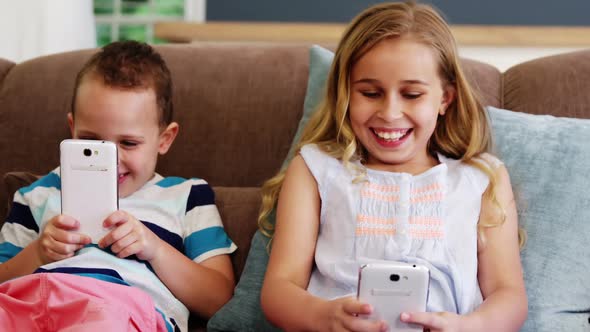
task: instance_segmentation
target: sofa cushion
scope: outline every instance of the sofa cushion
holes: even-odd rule
[[[6,198],[6,216],[10,211],[14,194],[17,190],[21,188],[29,185],[35,181],[40,177],[29,172],[9,172],[3,175],[3,180],[4,194]],[[1,226],[4,221],[4,216],[0,221]]]
[[[489,113],[493,129],[496,153],[503,160],[510,174],[517,205],[519,221],[527,232],[528,240],[521,254],[529,305],[528,319],[521,331],[581,331],[589,328],[590,300],[590,284],[587,279],[590,272],[590,210],[588,206],[590,199],[590,177],[586,174],[590,163],[590,120],[534,115],[490,108]]]
[[[232,299],[209,320],[207,327],[209,331],[274,331],[279,330],[266,320],[261,309],[260,298],[261,288],[268,260],[268,252],[267,248],[268,238],[259,231],[257,231],[251,245],[244,271],[236,288]],[[286,167],[294,155],[296,146],[300,138],[302,131],[313,112],[321,100],[326,79],[333,56],[332,52],[318,46],[312,46],[310,52],[309,75],[303,113],[287,156],[281,167]],[[274,223],[274,213],[272,213],[270,221]]]
[[[247,332],[270,331],[280,331],[265,319],[260,303],[260,293],[268,260],[267,246],[270,238],[264,236],[259,230],[253,236],[247,260],[244,269],[237,286],[234,291],[234,295],[230,301],[225,305],[208,321],[207,328],[208,331],[242,331]]]
[[[215,193],[215,203],[219,211],[226,232],[238,248],[235,252],[230,255],[236,279],[240,278],[250,247],[250,242],[257,229],[257,223],[253,222],[257,219],[261,203],[260,188],[254,187],[222,187],[214,186],[213,189]]]
[[[508,69],[503,75],[504,109],[532,114],[548,114],[561,117],[580,118],[590,118],[590,93],[588,93],[588,82],[590,82],[590,48],[578,51],[560,54],[535,59],[518,64]]]

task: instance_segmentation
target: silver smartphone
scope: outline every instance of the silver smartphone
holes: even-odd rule
[[[421,265],[392,262],[390,263],[372,263],[362,266],[359,271],[358,290],[357,296],[360,301],[372,305],[373,312],[367,319],[384,320],[389,324],[391,332],[422,332],[424,327],[413,324],[407,324],[400,321],[401,312],[425,312],[428,294],[429,280],[429,269]]]
[[[109,230],[103,227],[103,221],[112,213],[118,210],[118,173],[117,169],[118,157],[116,144],[108,141],[68,139],[61,142],[60,147],[61,206],[61,213],[77,219],[80,223],[80,227],[78,231],[91,237],[93,243],[97,243]]]

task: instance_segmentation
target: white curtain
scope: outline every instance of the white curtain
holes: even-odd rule
[[[38,56],[73,50],[96,47],[96,32],[93,11],[93,0],[0,0],[0,57],[16,62],[24,61]]]

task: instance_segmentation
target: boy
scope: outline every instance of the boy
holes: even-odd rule
[[[73,138],[114,141],[118,146],[119,210],[108,216],[102,225],[111,230],[96,244],[92,244],[88,236],[76,231],[81,221],[60,213],[60,187],[59,168],[16,193],[11,211],[0,234],[0,329],[25,330],[98,329],[109,330],[187,330],[189,310],[207,318],[217,311],[233,294],[234,279],[229,254],[237,248],[224,232],[214,201],[213,192],[205,181],[195,179],[163,178],[155,172],[158,155],[167,153],[180,128],[172,119],[172,85],[169,71],[161,56],[146,44],[129,41],[112,43],[93,56],[78,74],[68,123]]]

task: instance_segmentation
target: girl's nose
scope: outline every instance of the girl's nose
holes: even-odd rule
[[[383,102],[379,111],[379,116],[387,121],[392,121],[404,117],[404,112],[402,108],[402,104],[398,102],[395,98],[389,97]]]

